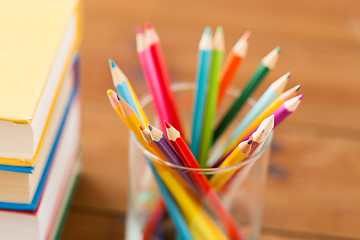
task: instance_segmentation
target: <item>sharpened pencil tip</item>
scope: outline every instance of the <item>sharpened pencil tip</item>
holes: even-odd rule
[[[145,28],[148,29],[148,30],[153,28],[150,22],[145,22]]]
[[[291,72],[290,71],[286,73],[286,77],[289,78],[291,76]]]
[[[251,145],[253,141],[251,138],[247,143],[247,144]]]
[[[116,94],[117,99],[120,101],[122,101],[122,98],[118,95],[120,94]]]
[[[171,128],[171,126],[165,119],[164,121],[166,128]]]
[[[139,125],[139,127],[141,131],[145,130],[145,127],[141,125]]]
[[[223,33],[223,27],[222,26],[218,26],[216,29],[216,33],[221,34]]]
[[[208,26],[207,26],[204,31],[204,35],[205,34],[210,36],[212,33],[212,31],[210,27]]]
[[[136,34],[142,34],[143,33],[142,29],[140,25],[137,25],[136,28]]]
[[[111,68],[115,68],[116,65],[112,59],[110,57],[109,61]]]
[[[108,95],[112,96],[113,94],[113,90],[112,89],[108,89],[107,92]]]
[[[251,31],[247,30],[243,35],[244,36],[242,36],[244,40],[249,41],[251,35]]]
[[[148,125],[149,130],[152,131],[153,127],[150,125]]]
[[[281,49],[281,48],[282,47],[278,46],[274,49],[276,49],[277,53],[280,53]]]
[[[302,100],[303,96],[302,94],[298,96],[298,100]]]
[[[295,91],[298,91],[301,87],[301,85],[299,83],[296,87],[295,85]]]

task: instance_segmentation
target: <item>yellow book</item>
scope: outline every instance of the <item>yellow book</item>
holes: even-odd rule
[[[0,4],[0,124],[0,165],[33,166],[37,163],[33,158],[38,150],[39,144],[44,136],[46,127],[49,121],[51,110],[54,104],[55,98],[64,78],[65,73],[71,63],[72,57],[80,42],[82,20],[79,1],[75,0],[48,1],[34,0],[30,1],[26,0],[2,0]]]

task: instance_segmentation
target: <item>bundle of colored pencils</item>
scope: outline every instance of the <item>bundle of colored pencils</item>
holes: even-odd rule
[[[273,129],[288,116],[295,111],[302,99],[302,95],[296,95],[301,86],[298,85],[284,92],[291,73],[285,74],[270,85],[266,91],[237,126],[227,143],[210,155],[210,151],[216,142],[229,126],[270,71],[274,68],[280,53],[280,46],[274,49],[262,59],[258,68],[219,123],[215,125],[216,112],[247,53],[250,31],[246,32],[233,47],[224,64],[224,35],[222,27],[218,27],[213,37],[210,27],[206,28],[200,40],[193,113],[191,141],[190,147],[184,139],[182,124],[165,59],[158,34],[148,22],[144,32],[139,25],[136,29],[136,37],[137,51],[143,71],[157,114],[161,130],[151,125],[127,77],[113,61],[109,60],[112,77],[117,93],[110,89],[107,93],[112,106],[125,123],[141,145],[156,158],[169,163],[175,167],[160,164],[144,153],[145,159],[152,172],[162,197],[151,215],[144,229],[144,239],[153,239],[166,210],[172,221],[180,239],[244,239],[241,228],[225,208],[221,200],[221,196],[242,168],[232,168],[228,171],[221,171],[209,177],[203,168],[221,168],[236,166],[260,149]]]

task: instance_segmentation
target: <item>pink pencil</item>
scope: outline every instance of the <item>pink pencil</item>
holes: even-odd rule
[[[166,121],[170,121],[171,117],[170,118],[170,113],[167,107],[166,102],[166,98],[163,91],[155,65],[153,61],[152,54],[149,46],[145,42],[144,34],[140,26],[136,26],[136,40],[137,50],[140,61],[146,81],[154,100],[155,107],[157,111],[160,122]],[[165,125],[161,124],[164,133],[166,130]]]
[[[300,104],[303,97],[303,95],[302,94],[286,101],[273,113],[275,118],[274,127],[275,127],[280,123],[287,117],[296,110],[299,105]]]
[[[145,31],[145,41],[149,43],[150,48],[152,55],[153,61],[157,70],[160,82],[164,95],[170,115],[170,123],[183,134],[182,127],[174,94],[172,90],[170,77],[161,45],[159,37],[157,33],[150,23],[147,22],[145,25],[146,30]]]
[[[301,101],[303,97],[303,95],[301,94],[286,101],[273,113],[274,117],[274,128],[279,124],[287,117],[296,110]],[[253,131],[246,137],[243,139],[249,139],[252,134],[256,131],[256,129]]]

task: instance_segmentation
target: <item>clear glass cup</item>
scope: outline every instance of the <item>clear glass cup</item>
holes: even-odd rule
[[[153,165],[158,173],[170,172],[175,180],[179,179],[179,186],[175,186],[168,180],[162,180],[169,192],[178,206],[194,239],[207,239],[211,237],[217,240],[216,233],[222,233],[218,236],[226,236],[226,239],[235,239],[237,235],[233,235],[229,229],[229,224],[219,217],[219,209],[214,207],[213,203],[207,194],[192,188],[182,180],[179,173],[182,172],[191,177],[197,174],[202,174],[210,179],[215,175],[237,170],[231,179],[222,190],[216,193],[217,197],[226,213],[234,224],[242,239],[250,240],[258,239],[261,228],[263,205],[263,197],[266,181],[272,133],[270,135],[254,154],[249,158],[237,165],[225,168],[213,168],[195,169],[177,166],[159,159],[141,146],[134,136],[130,133],[129,150],[129,178],[128,205],[126,221],[126,240],[151,239],[182,239],[179,228],[171,219],[167,213],[150,228],[156,210],[163,209],[163,212],[167,212],[166,207],[160,206],[163,198],[149,163]],[[192,122],[192,110],[194,94],[194,85],[190,83],[178,83],[173,86],[186,138],[189,134]],[[237,123],[242,119],[254,103],[250,98],[246,107],[239,115],[214,147],[215,151],[226,141]],[[151,96],[147,96],[142,99],[142,106],[153,126],[159,126]],[[240,92],[230,89],[218,111],[221,117]],[[171,189],[181,186],[185,191],[185,195],[175,196],[171,194]],[[183,199],[190,199],[191,204],[184,206]],[[205,224],[207,233],[198,226]]]

